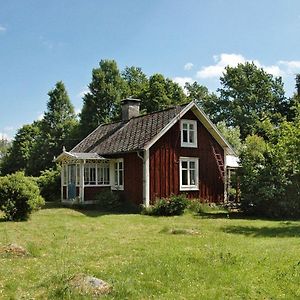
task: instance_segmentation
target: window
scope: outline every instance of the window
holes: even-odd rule
[[[196,148],[197,146],[197,121],[195,120],[181,120],[181,146],[184,147],[191,147]]]
[[[110,183],[109,168],[109,164],[107,163],[102,163],[97,166],[97,184],[100,185],[109,185]]]
[[[80,166],[78,163],[76,166],[76,185],[79,186],[80,184]]]
[[[180,189],[181,191],[188,190],[198,190],[198,158],[183,157],[181,158],[180,159]]]
[[[66,187],[67,183],[67,177],[68,179],[67,172],[68,172],[67,169],[67,165],[63,165],[63,185],[65,185]]]
[[[119,159],[115,161],[114,166],[114,189],[116,189],[123,190],[124,186],[124,164],[123,159]]]
[[[87,185],[95,185],[96,183],[96,168],[95,164],[87,164],[85,165],[84,174],[84,183]]]

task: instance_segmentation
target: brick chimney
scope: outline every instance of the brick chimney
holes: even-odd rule
[[[128,97],[130,98],[128,98],[121,100],[122,108],[122,121],[127,121],[132,118],[135,117],[139,116],[140,108],[140,104],[141,100],[137,99],[135,99]]]

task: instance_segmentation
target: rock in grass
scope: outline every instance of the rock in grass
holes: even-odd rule
[[[19,245],[13,243],[6,246],[4,246],[0,248],[0,252],[1,254],[5,254],[10,256],[21,257],[28,256],[29,254],[29,253],[26,249]]]
[[[77,274],[71,278],[70,281],[70,287],[76,290],[80,293],[82,294],[101,295],[111,292],[112,288],[108,283],[102,280],[95,277],[83,274]]]

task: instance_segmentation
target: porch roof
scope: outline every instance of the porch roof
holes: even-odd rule
[[[63,151],[55,160],[55,162],[59,162],[73,160],[105,160],[107,159],[103,157],[96,153],[90,153],[74,152],[70,153],[72,152]]]

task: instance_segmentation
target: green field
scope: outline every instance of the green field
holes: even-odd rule
[[[210,214],[199,216],[188,214],[177,217],[154,217],[130,214],[102,214],[96,211],[82,211],[65,208],[47,208],[33,214],[29,222],[0,222],[0,246],[16,243],[28,249],[31,255],[24,257],[17,257],[5,253],[0,255],[0,299],[89,299],[89,296],[81,296],[69,287],[68,280],[75,274],[81,273],[93,275],[110,283],[113,287],[113,292],[102,298],[113,299],[300,299],[300,221],[272,221],[231,218],[226,214]]]

